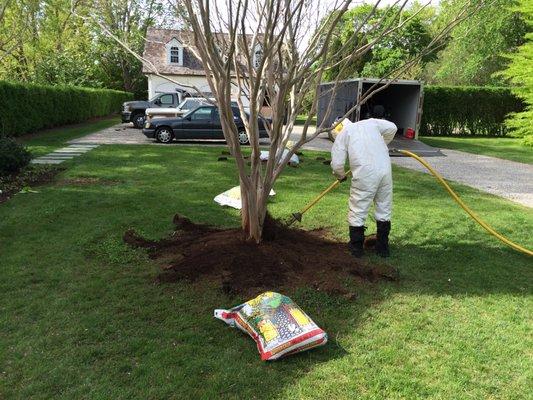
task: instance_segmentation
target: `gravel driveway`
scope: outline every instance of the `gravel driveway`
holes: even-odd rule
[[[458,151],[445,149],[441,149],[437,152],[433,152],[426,146],[420,143],[419,148],[409,149],[425,158],[447,180],[458,182],[485,192],[505,198],[528,207],[533,207],[533,165],[510,161],[497,158]],[[418,161],[409,157],[391,157],[392,162],[397,165],[422,172],[429,173]],[[332,143],[327,139],[327,135],[321,135],[306,146],[311,149],[330,151]],[[406,141],[399,141],[395,140],[389,147],[404,147]],[[297,131],[293,137],[298,138]]]
[[[527,164],[453,150],[441,149],[444,157],[432,157],[429,162],[442,176],[449,180],[461,183],[498,196],[503,197],[528,207],[533,207],[533,165]],[[428,172],[425,168],[414,159],[406,157],[396,157],[391,160],[397,165],[419,171]]]
[[[428,161],[445,178],[510,200],[528,207],[533,207],[533,165],[526,164],[485,156],[452,150],[443,149],[439,151],[421,144],[421,155],[425,157],[432,156]],[[154,140],[146,138],[140,130],[133,129],[131,124],[119,124],[114,126],[69,142],[71,144],[157,144]],[[415,160],[407,157],[392,157],[392,163],[407,168],[427,173],[426,169]],[[318,138],[305,145],[303,149],[329,151],[332,143],[327,139],[327,135],[321,134]],[[220,144],[220,141],[184,141],[175,143],[178,145]],[[293,141],[299,139],[301,132],[301,127],[296,127],[292,137]],[[268,139],[264,139],[261,144],[268,144]],[[393,142],[394,147],[403,141]]]

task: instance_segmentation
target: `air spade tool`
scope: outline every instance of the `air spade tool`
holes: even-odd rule
[[[288,221],[287,225],[289,226],[296,222],[301,222],[303,214],[305,213],[315,205],[326,195],[338,186],[338,185],[346,180],[351,171],[347,170],[345,177],[341,180],[336,180],[328,187],[315,198],[301,210],[292,214],[292,218]]]

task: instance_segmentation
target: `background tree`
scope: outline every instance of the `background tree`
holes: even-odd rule
[[[137,53],[142,53],[144,46],[144,40],[148,27],[152,26],[157,18],[163,23],[164,19],[162,3],[155,0],[92,0],[91,10],[96,10],[94,17],[108,28],[110,32],[121,40]],[[142,73],[142,63],[129,52],[119,45],[106,33],[101,31],[98,24],[90,24],[96,38],[96,44],[94,50],[95,56],[99,63],[97,71],[100,81],[105,82],[106,87],[119,88],[126,91],[133,92],[136,98],[146,98],[146,78]],[[91,19],[85,19],[86,23],[90,23]]]
[[[519,47],[517,52],[513,53],[508,56],[510,62],[507,69],[501,74],[510,80],[514,85],[511,90],[526,103],[526,107],[525,111],[511,115],[507,121],[507,125],[516,135],[524,138],[524,144],[533,146],[533,3],[529,0],[521,0],[518,5],[511,10],[514,12],[518,11],[522,13],[524,19],[527,25],[527,32],[525,36],[525,42]]]
[[[447,45],[439,54],[438,62],[428,67],[423,78],[430,83],[435,83],[453,85],[498,85],[505,84],[505,80],[501,76],[493,74],[505,68],[508,61],[502,54],[513,51],[524,42],[524,37],[526,30],[526,25],[519,11],[509,6],[516,2],[512,0],[495,0],[484,3],[477,13],[460,25],[452,32]],[[440,4],[440,11],[434,26],[438,29],[454,16],[458,8],[462,6],[462,0],[443,0]]]
[[[12,0],[1,0],[0,3],[0,60],[1,60],[10,54],[13,48],[15,40],[15,32],[9,31],[6,28],[6,24],[8,11],[8,7]]]
[[[408,10],[396,5],[376,10],[371,18],[365,19],[372,8],[369,4],[361,5],[351,9],[344,14],[331,39],[330,54],[334,54],[342,47],[344,56],[358,47],[367,43],[380,35],[382,31],[374,28],[374,24],[382,18],[387,22],[381,28],[383,29],[389,24],[399,24],[403,20],[409,20],[402,28],[380,40],[365,56],[358,59],[344,69],[341,76],[339,65],[325,73],[325,80],[342,79],[361,76],[370,77],[379,77],[386,76],[422,50],[430,43],[432,38],[429,26],[433,22],[432,7],[423,6],[419,3],[414,3]],[[402,74],[401,78],[418,78],[425,65],[436,58],[434,53],[428,53]],[[362,24],[359,35],[353,35],[354,30]],[[414,13],[416,17],[410,18]]]
[[[99,84],[92,69],[95,60],[90,57],[92,46],[91,42],[92,36],[90,30],[72,14],[83,6],[80,0],[72,3],[68,0],[18,0],[9,2],[6,8],[3,23],[0,29],[0,41],[7,41],[8,45],[3,47],[0,56],[0,79],[51,84],[74,84],[92,86]]]
[[[142,51],[147,28],[154,23],[155,17],[161,17],[162,2],[158,0],[5,0],[0,9],[2,20],[0,27],[0,79],[56,85],[67,84],[94,87],[104,87],[134,92],[139,97],[146,97],[146,81],[141,71],[141,62],[100,31],[99,25],[79,16],[87,17],[90,13],[91,17],[104,22],[112,32],[137,51]]]

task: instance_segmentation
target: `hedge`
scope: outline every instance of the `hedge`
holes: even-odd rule
[[[507,114],[523,110],[524,106],[523,102],[504,87],[462,87],[440,86],[425,86],[423,112],[420,131],[421,135],[433,136],[468,135],[503,136],[508,133],[504,123]]]
[[[29,84],[24,84],[0,81],[0,135],[17,136],[43,129],[68,124],[82,122],[90,118],[104,116],[120,111],[121,103],[132,98],[131,93],[105,89],[97,89],[68,86],[53,86]]]

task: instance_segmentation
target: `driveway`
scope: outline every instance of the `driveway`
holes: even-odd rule
[[[142,134],[141,130],[133,128],[132,124],[126,123],[122,123],[68,142],[73,145],[110,144],[153,144],[160,145],[153,139],[149,139]],[[439,150],[426,145],[420,142],[416,142],[405,140],[399,140],[395,139],[390,147],[393,148],[406,148],[426,157],[431,156],[440,155]],[[327,133],[322,133],[312,141],[304,145],[303,149],[330,152],[333,143],[328,139]],[[182,140],[173,142],[181,145],[188,144],[194,145],[203,144],[221,144],[225,141],[207,140]],[[298,141],[301,137],[303,130],[303,126],[295,126],[291,138],[292,141]],[[315,127],[309,127],[308,132],[308,136],[312,135],[315,131]],[[263,145],[268,145],[269,139],[261,139],[260,143]]]
[[[122,123],[68,142],[73,145],[104,144],[145,144],[161,145],[153,139],[150,139],[143,135],[141,130],[133,128],[132,124],[128,123]],[[302,148],[310,150],[330,151],[332,143],[329,140],[327,134],[321,134],[318,138],[307,144]],[[173,142],[174,144],[187,145],[196,145],[200,144],[209,145],[223,144],[225,141],[207,140],[182,140]],[[302,126],[296,126],[290,140],[297,141],[301,136],[302,130]],[[269,139],[261,139],[260,143],[263,145],[268,145]],[[315,131],[315,127],[310,127],[309,134],[311,134]]]
[[[441,149],[444,157],[434,157],[429,160],[430,164],[445,178],[510,200],[528,207],[533,207],[533,165],[526,164],[497,158],[453,150]],[[408,157],[396,157],[391,160],[396,164],[403,167],[424,172],[428,171],[417,161]]]
[[[156,145],[167,146],[170,144],[161,144],[156,142],[155,139],[150,139],[145,136],[140,129],[136,129],[129,123],[122,123],[68,142],[70,144],[127,144]],[[174,141],[173,144],[186,145],[196,145],[200,144],[207,145],[220,145],[226,143],[222,140],[202,140],[184,140]],[[267,145],[269,141],[268,139],[261,139],[261,143]]]
[[[132,124],[128,123],[122,123],[102,130],[77,139],[72,140],[67,143],[72,144],[155,144],[154,140],[148,138],[143,135],[141,130],[133,128]]]
[[[407,148],[424,157],[431,157],[429,162],[444,178],[505,198],[528,207],[533,207],[533,165],[526,164],[485,156],[452,150],[432,148],[422,143],[395,139],[390,148]],[[69,142],[75,145],[118,144],[144,144],[159,145],[154,140],[146,138],[140,130],[132,128],[130,124],[119,124],[114,126]],[[330,151],[332,143],[328,139],[326,134],[322,134],[302,148],[310,150]],[[407,157],[392,157],[392,163],[410,169],[428,173],[426,169],[415,160]],[[175,142],[180,145],[219,144],[224,142],[205,141],[191,141]],[[302,127],[296,127],[290,139],[296,141],[301,137]],[[268,145],[268,139],[264,139],[261,144]],[[310,128],[310,135],[315,129]]]

